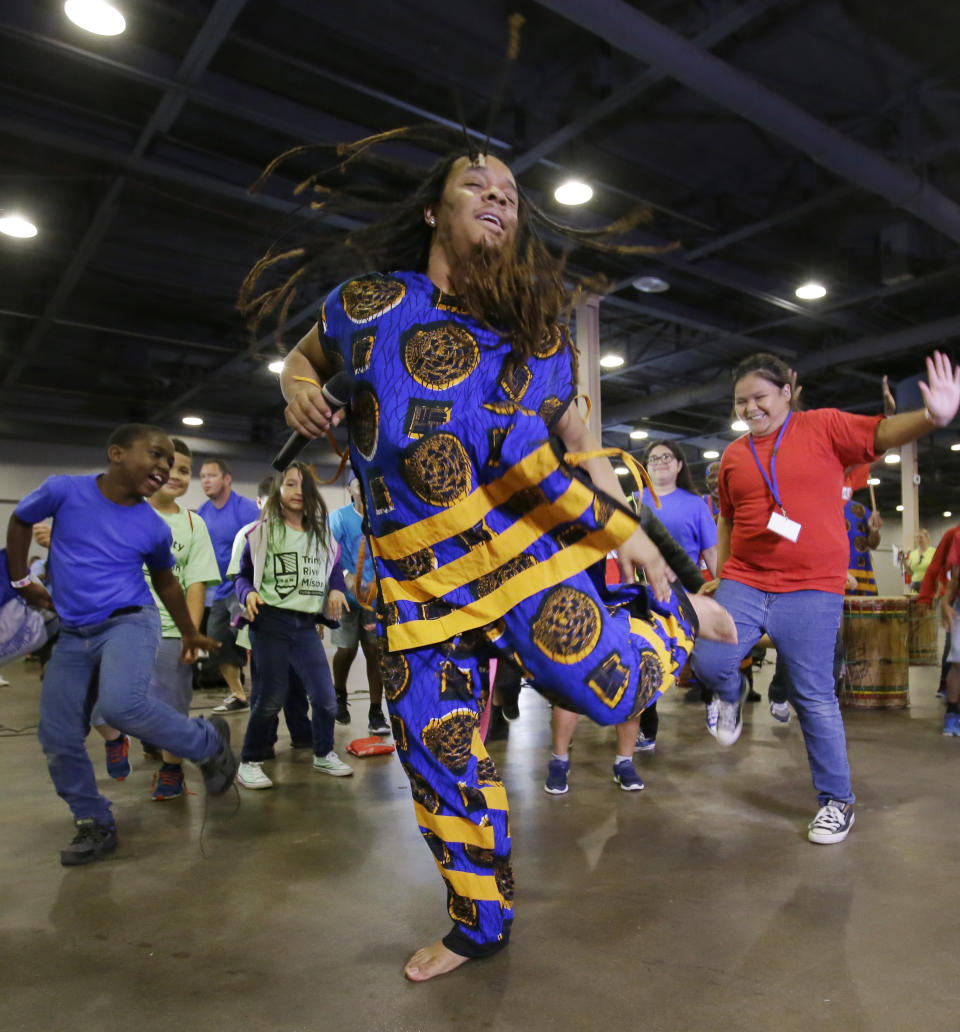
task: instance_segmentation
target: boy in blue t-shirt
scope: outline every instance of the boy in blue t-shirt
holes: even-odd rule
[[[107,444],[108,470],[98,476],[52,476],[19,503],[9,522],[7,544],[10,583],[27,603],[41,609],[57,609],[62,633],[44,675],[38,736],[57,792],[72,809],[77,831],[69,847],[61,852],[61,862],[68,866],[85,864],[114,850],[118,840],[109,800],[99,794],[85,743],[94,702],[107,723],[198,763],[209,794],[222,794],[233,781],[237,763],[229,745],[229,727],[221,718],[191,720],[149,694],[148,688],[160,639],[160,616],[142,572],[146,564],[154,589],[182,634],[181,659],[191,662],[200,648],[215,649],[217,644],[199,633],[188,611],[182,590],[173,572],[170,529],[144,500],[166,483],[173,461],[173,445],[162,429],[142,424],[127,424],[114,431]],[[27,558],[33,523],[55,516],[50,562],[53,597],[27,574]]]

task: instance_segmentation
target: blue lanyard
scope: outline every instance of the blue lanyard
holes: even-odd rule
[[[787,416],[778,433],[771,456],[770,469],[770,475],[768,476],[759,459],[752,437],[749,440],[749,445],[756,463],[766,484],[770,491],[778,508],[785,517],[786,515],[779,492],[776,474],[776,458],[782,438],[792,415],[792,410]]]

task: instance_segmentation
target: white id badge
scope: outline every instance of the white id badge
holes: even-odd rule
[[[795,543],[801,530],[801,524],[788,518],[779,512],[774,511],[771,515],[766,528]]]

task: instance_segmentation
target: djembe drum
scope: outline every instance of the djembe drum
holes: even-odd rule
[[[938,624],[935,607],[926,603],[920,603],[916,596],[909,596],[909,633],[908,642],[909,662],[910,666],[940,666],[940,661],[937,644]]]
[[[909,615],[907,599],[902,597],[864,596],[844,598],[843,636],[846,659],[846,674],[841,684],[839,699],[841,705],[856,708],[904,708],[908,706],[909,671],[908,650]]]

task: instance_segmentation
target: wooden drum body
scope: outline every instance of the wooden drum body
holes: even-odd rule
[[[904,708],[908,706],[909,669],[908,652],[909,620],[908,599],[902,597],[867,596],[844,598],[843,636],[846,659],[846,674],[839,696],[840,705],[858,708]]]
[[[936,606],[919,602],[915,595],[909,598],[909,636],[908,640],[909,662],[910,666],[940,666],[940,658],[937,645],[938,623]]]

